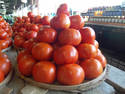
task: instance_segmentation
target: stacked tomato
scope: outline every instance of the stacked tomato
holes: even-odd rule
[[[0,83],[1,83],[10,71],[11,69],[11,64],[10,60],[9,60],[7,55],[4,53],[0,52]]]
[[[35,39],[34,38],[35,42],[30,43],[35,45],[30,45],[19,53],[17,58],[18,64],[18,68],[21,74],[25,76],[30,76],[32,75],[34,80],[39,82],[46,83],[53,83],[57,80],[60,84],[69,85],[74,85],[82,83],[85,79],[89,80],[94,79],[100,75],[103,71],[106,65],[106,59],[103,55],[99,49],[99,45],[97,41],[95,39],[95,34],[94,30],[90,27],[84,27],[84,20],[81,16],[77,15],[73,16],[69,16],[69,14],[68,9],[66,4],[61,4],[57,11],[57,15],[51,19],[50,24],[50,26],[45,26],[40,30],[39,31]]]
[[[12,30],[10,26],[2,17],[1,15],[0,18],[0,50],[2,50],[9,47],[12,43],[11,36],[12,38]]]
[[[50,20],[48,16],[40,17],[42,16],[36,15],[38,16],[33,15],[33,14],[32,12],[28,12],[28,14],[27,14],[28,16],[24,16],[21,18],[22,17],[17,17],[15,23],[14,23],[12,28],[14,32],[14,44],[16,48],[27,48],[27,45],[32,44],[30,43],[34,42],[35,37],[36,39],[37,33],[38,33],[41,28],[42,30],[43,25],[48,25],[50,24]]]

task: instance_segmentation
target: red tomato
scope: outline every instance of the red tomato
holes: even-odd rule
[[[25,42],[25,39],[24,38],[20,36],[16,36],[14,39],[14,45],[17,47],[22,47],[24,42]]]
[[[8,48],[8,44],[6,40],[0,40],[0,50],[3,49]]]
[[[32,73],[34,80],[38,82],[47,83],[53,83],[55,81],[56,75],[56,69],[55,65],[51,62],[47,61],[40,61],[42,62],[38,62],[38,63],[34,65]]]
[[[88,27],[83,27],[85,28],[80,29],[80,31],[82,38],[82,42],[85,43],[93,43],[93,42],[95,39],[95,32],[92,28]]]
[[[37,36],[37,32],[35,31],[30,31],[25,33],[25,37],[27,40],[35,38]]]
[[[84,44],[80,44],[77,48],[79,54],[79,58],[82,59],[86,59],[93,58],[97,55],[97,51],[96,47],[91,44],[83,43]]]
[[[50,20],[49,16],[44,16],[41,20],[42,24],[45,25],[50,25]]]
[[[79,31],[75,29],[65,29],[67,30],[62,30],[64,31],[60,32],[59,37],[58,39],[60,44],[65,45],[72,45],[76,46],[80,44],[81,40],[81,35]]]
[[[32,74],[32,69],[35,63],[36,63],[35,59],[34,59],[31,57],[26,57],[28,58],[23,58],[19,60],[18,64],[18,68],[22,75],[29,76]]]
[[[40,22],[41,16],[37,15],[36,17],[35,15],[34,22],[34,23],[38,24]]]
[[[28,17],[31,17],[29,18],[33,17],[34,17],[34,16],[32,12],[28,12]]]
[[[50,20],[51,27],[55,29],[60,30],[66,29],[70,27],[70,20],[68,16],[64,14],[61,14],[61,15],[53,17],[51,21]]]
[[[54,53],[54,60],[56,63],[57,64],[65,64],[76,63],[78,59],[78,53],[75,47],[74,47],[70,45],[67,45],[63,46],[57,49]]]
[[[88,79],[93,79],[99,76],[99,74],[100,76],[103,71],[103,69],[101,63],[96,59],[90,58],[92,59],[88,59],[80,63],[80,64],[83,69],[85,73],[85,78]]]
[[[0,58],[8,58],[8,57],[5,53],[1,52],[0,53]]]
[[[3,40],[9,37],[9,35],[7,34],[8,33],[3,30],[0,30],[0,39],[4,39]]]
[[[25,28],[23,28],[23,27],[19,29],[18,32],[22,32],[26,31]]]
[[[11,38],[7,38],[6,41],[9,47],[10,46],[12,45],[12,39]]]
[[[90,44],[92,44],[98,49],[99,48],[99,44],[97,40],[95,40]]]
[[[40,42],[41,43],[37,43],[37,44],[33,46],[32,50],[32,54],[35,59],[40,60],[47,60],[51,59],[53,51],[53,47],[50,45],[46,43]]]
[[[39,31],[39,27],[37,25],[33,24],[30,26],[30,30],[38,32]]]
[[[107,63],[105,56],[99,51],[99,48],[98,51],[96,58],[95,56],[95,59],[99,60],[103,68],[105,68]]]
[[[80,15],[73,15],[75,16],[70,16],[70,19],[71,23],[70,28],[78,29],[78,30],[82,28],[83,28],[83,27],[85,23],[83,19]]]
[[[44,28],[44,29],[38,32],[37,39],[39,42],[43,42],[52,43],[55,41],[56,37],[57,34],[55,30],[51,28]]]
[[[57,79],[59,83],[66,85],[76,85],[82,83],[84,81],[84,77],[85,77],[84,71],[80,65],[76,64],[67,64],[60,66],[57,71]]]
[[[30,54],[28,50],[24,50],[20,51],[17,57],[17,62],[19,62],[19,60],[25,56],[29,56]]]
[[[63,3],[65,4],[61,4],[59,8],[57,10],[57,15],[63,14],[67,14],[65,15],[69,16],[69,13],[67,4]]]
[[[11,64],[9,59],[7,58],[0,58],[0,70],[2,70],[3,71],[6,76],[11,69]]]
[[[0,83],[4,80],[5,76],[3,71],[1,69],[0,71]]]
[[[42,24],[38,24],[39,30],[40,31],[43,27],[43,25]]]
[[[24,48],[31,52],[33,47],[36,43],[33,39],[32,39],[25,41],[23,45]]]

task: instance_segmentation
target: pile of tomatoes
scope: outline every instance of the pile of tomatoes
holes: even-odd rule
[[[106,59],[99,49],[99,45],[95,38],[96,37],[95,32],[91,27],[84,27],[84,19],[80,16],[79,15],[69,16],[69,12],[68,9],[67,4],[61,4],[57,11],[57,15],[50,20],[50,24],[42,24],[42,28],[37,31],[37,36],[28,40],[29,41],[21,42],[22,44],[18,45],[15,43],[16,46],[20,47],[25,45],[24,50],[20,51],[17,57],[18,64],[18,68],[21,74],[28,77],[32,76],[34,80],[42,83],[46,83],[51,84],[55,82],[56,81],[60,83],[60,84],[69,85],[76,85],[82,83],[85,79],[90,80],[97,78],[103,71],[107,64]],[[20,34],[16,37],[20,36],[21,37],[19,40],[15,39],[18,43],[22,37],[26,37]],[[18,30],[22,29],[22,28],[26,30],[26,28],[22,27]],[[27,30],[27,35],[28,33],[32,31],[28,31]],[[30,20],[33,21],[31,16]],[[22,25],[26,27],[28,26],[26,25]],[[23,32],[21,31],[15,31],[18,32]],[[31,27],[29,28],[32,30]],[[15,23],[18,24],[20,23]],[[30,24],[33,25],[35,24]],[[39,25],[38,23],[37,26]]]
[[[7,75],[11,70],[11,64],[10,60],[9,60],[7,55],[4,53],[0,52],[0,83],[4,80]]]
[[[0,50],[2,50],[9,47],[12,43],[11,36],[12,38],[12,31],[11,27],[2,17],[1,15],[0,18]]]
[[[43,26],[44,25],[50,25],[50,21],[49,16],[46,16],[42,17],[38,15],[37,16],[33,15],[33,14],[32,12],[28,12],[28,14],[27,14],[28,16],[24,16],[21,18],[22,17],[17,17],[15,22],[12,27],[12,28],[14,32],[14,44],[16,48],[27,48],[27,43],[34,42],[34,40],[31,40],[35,38],[36,38],[37,34]]]

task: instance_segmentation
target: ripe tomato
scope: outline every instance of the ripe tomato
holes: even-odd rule
[[[38,63],[34,65],[32,73],[34,80],[39,82],[46,83],[53,83],[55,81],[56,75],[56,69],[55,65],[51,62],[47,61],[40,61],[42,62],[38,62]]]
[[[50,25],[50,20],[49,16],[44,16],[41,20],[42,24],[45,25]]]
[[[58,9],[57,10],[57,14],[56,12],[57,15],[66,14],[68,17],[69,15],[68,7],[66,3],[63,4],[62,3]]]
[[[83,27],[85,23],[83,19],[80,15],[73,15],[75,16],[70,16],[70,19],[71,23],[70,28],[78,29],[78,30],[82,28],[83,28]]]
[[[65,29],[67,30],[62,30],[64,31],[60,32],[59,36],[58,40],[59,38],[59,43],[63,45],[67,45],[65,44],[69,45],[73,45],[76,46],[80,44],[81,40],[81,35],[79,31],[75,29]]]
[[[36,24],[38,24],[40,21],[41,17],[42,16],[39,15],[35,16],[33,23],[34,22]]]
[[[37,43],[32,39],[25,41],[23,45],[24,48],[31,52],[32,51],[32,47]]]
[[[17,62],[22,58],[25,56],[30,55],[29,51],[27,50],[23,50],[21,51],[20,51],[17,57]]]
[[[0,39],[4,39],[3,40],[9,37],[9,35],[7,34],[8,33],[3,30],[0,30]]]
[[[11,38],[7,38],[6,41],[8,45],[8,46],[12,45],[12,39]]]
[[[63,65],[59,67],[58,66],[57,73],[57,79],[59,83],[66,85],[76,85],[82,83],[84,81],[84,77],[85,77],[84,71],[80,65],[76,64],[67,64]]]
[[[83,27],[85,28],[80,29],[80,31],[82,38],[82,42],[85,43],[93,43],[93,42],[95,39],[95,32],[92,28],[88,27]]]
[[[31,24],[33,25],[30,25],[30,30],[38,32],[39,31],[39,27],[35,24]]]
[[[83,43],[84,44],[80,44],[77,48],[79,54],[79,58],[82,59],[86,59],[93,58],[97,55],[97,51],[96,47],[91,44]]]
[[[90,58],[92,59],[88,59],[80,63],[80,64],[83,69],[85,73],[85,78],[88,79],[93,79],[99,76],[99,74],[100,76],[103,71],[103,69],[101,63],[96,59]]]
[[[22,32],[26,31],[26,29],[22,27],[22,28],[19,29],[18,32]]]
[[[37,36],[37,32],[35,31],[30,31],[25,33],[25,37],[27,40],[35,38]]]
[[[23,37],[19,36],[15,36],[14,41],[14,45],[17,47],[22,47],[24,42],[25,42],[25,39]]]
[[[39,32],[43,27],[43,25],[42,24],[38,24]]]
[[[99,48],[99,44],[97,40],[95,40],[90,44],[92,44],[98,49]]]
[[[7,44],[6,40],[0,40],[0,50],[7,48],[8,48],[8,42]]]
[[[95,59],[99,60],[103,68],[105,68],[107,63],[105,56],[99,51],[99,50],[98,48],[98,52],[95,58]]]
[[[0,70],[2,70],[3,71],[6,76],[11,69],[11,64],[9,59],[7,58],[0,58]]]
[[[50,22],[51,27],[55,29],[60,30],[66,29],[70,27],[70,20],[68,16],[64,14],[61,14],[61,15],[53,17],[51,21]]]
[[[51,28],[44,28],[44,29],[38,32],[37,39],[39,42],[43,42],[52,43],[55,41],[56,37],[57,34],[55,30]]]
[[[74,47],[70,45],[67,45],[63,46],[59,48],[56,50],[55,49],[54,56],[54,60],[56,63],[57,64],[65,64],[76,63],[78,59],[78,53],[75,47]]]
[[[25,57],[27,58],[23,58],[19,60],[18,64],[18,68],[22,75],[29,76],[32,74],[32,69],[34,65],[36,62],[34,58],[30,57]]]
[[[32,50],[32,54],[35,59],[40,60],[47,60],[51,59],[53,51],[53,47],[47,43],[39,42],[41,43],[37,43],[37,44],[33,46]]]
[[[34,17],[34,16],[32,12],[28,12],[28,17],[31,17],[29,18],[33,17]]]
[[[1,69],[0,71],[0,83],[4,80],[5,76],[3,71]]]

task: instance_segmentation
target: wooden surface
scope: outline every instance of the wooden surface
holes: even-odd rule
[[[91,90],[79,93],[74,93],[61,91],[45,90],[41,88],[32,86],[19,78],[18,78],[14,73],[13,78],[9,84],[7,85],[6,89],[0,89],[0,94],[10,94],[10,93],[7,92],[8,93],[4,93],[1,91],[5,90],[3,91],[6,92],[8,90],[8,91],[13,90],[13,92],[11,94],[26,94],[26,89],[29,93],[27,94],[46,94],[44,93],[48,94],[116,94],[116,91],[113,87],[105,82],[104,82],[99,86],[98,87]],[[125,78],[124,80],[125,75],[124,74],[125,72],[121,71],[118,69],[111,66],[111,69],[109,75],[108,80],[115,82],[116,84],[122,86],[120,87],[124,88],[125,82]],[[16,58],[15,58],[17,54],[16,54],[15,50],[12,50],[8,52],[7,53],[9,57],[12,62],[13,65],[17,64],[16,63]],[[118,92],[117,94],[123,94],[121,93],[125,94],[125,92],[120,93],[120,91],[117,91]],[[42,91],[43,93],[41,93]]]

